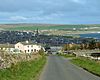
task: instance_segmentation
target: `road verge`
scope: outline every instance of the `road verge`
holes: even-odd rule
[[[36,80],[43,67],[46,62],[46,58],[47,57],[43,56],[40,58],[35,60],[20,62],[15,65],[12,65],[11,68],[4,69],[0,70],[0,80]]]
[[[80,67],[81,67],[85,70],[92,73],[92,74],[96,75],[100,77],[100,63],[97,63],[96,61],[88,59],[83,57],[79,57],[79,58],[72,59],[71,62],[79,66]]]

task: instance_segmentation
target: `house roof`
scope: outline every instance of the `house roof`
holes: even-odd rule
[[[34,45],[37,44],[32,42],[32,41],[27,41],[23,42],[20,42],[21,44],[26,45]]]
[[[14,45],[12,44],[0,44],[0,48],[14,48]]]

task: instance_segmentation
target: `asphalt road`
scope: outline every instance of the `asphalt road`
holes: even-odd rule
[[[98,77],[88,72],[77,66],[73,64],[67,59],[64,58],[60,56],[54,56],[52,55],[48,57],[48,60],[46,65],[43,70],[42,74],[40,75],[40,79],[38,80],[100,80],[100,77]]]

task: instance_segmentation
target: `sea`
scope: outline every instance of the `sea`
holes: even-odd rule
[[[100,39],[100,33],[89,33],[85,34],[80,34],[79,33],[80,37],[85,38],[93,38]]]

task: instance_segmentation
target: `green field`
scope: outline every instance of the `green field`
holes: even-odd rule
[[[38,76],[46,61],[46,59],[47,58],[43,57],[37,60],[31,61],[29,61],[21,62],[16,65],[13,65],[11,68],[0,70],[0,80],[36,80],[36,79]]]
[[[55,30],[56,29],[57,30],[66,29],[79,28],[93,27],[100,27],[100,25],[57,25],[53,26],[17,26],[9,28],[5,28],[5,30],[36,30],[38,28],[40,30],[51,30],[49,29]]]

